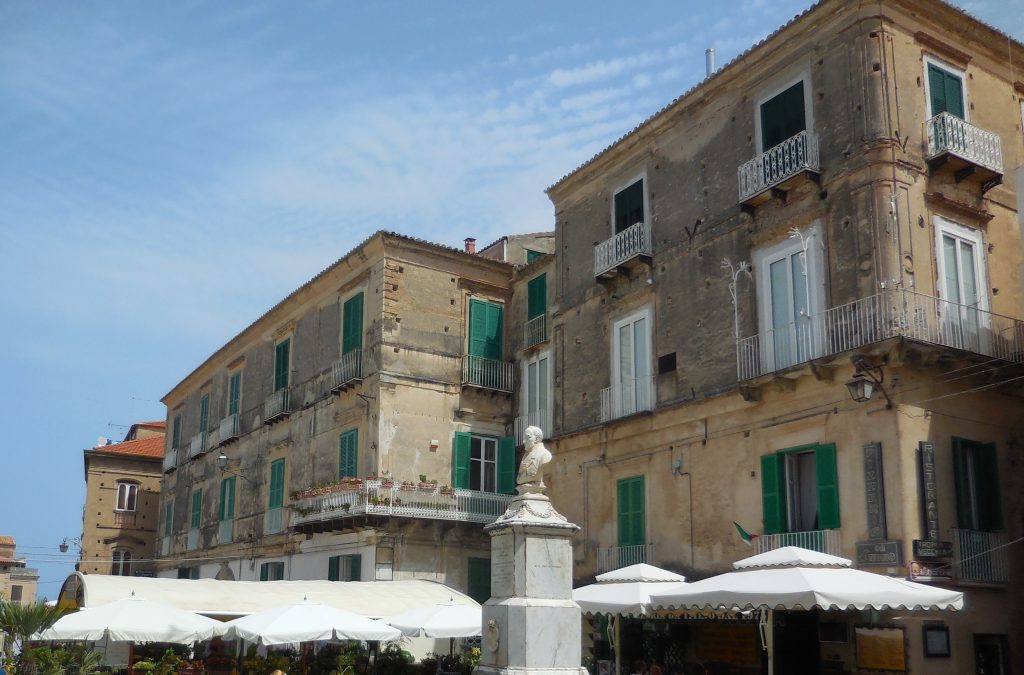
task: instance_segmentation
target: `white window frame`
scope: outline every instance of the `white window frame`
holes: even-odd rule
[[[979,296],[978,309],[988,313],[989,307],[986,261],[984,240],[981,232],[939,216],[935,216],[935,248],[937,277],[936,282],[937,297],[946,301],[952,300],[945,297],[945,259],[943,254],[942,245],[943,236],[948,235],[957,239],[968,240],[975,248],[975,264],[976,282]]]
[[[800,237],[790,236],[773,245],[755,252],[753,262],[757,294],[759,333],[761,337],[761,349],[764,365],[769,372],[776,370],[775,363],[775,348],[772,319],[770,264],[802,251],[803,243]],[[825,309],[825,286],[823,241],[820,221],[816,221],[802,232],[803,238],[808,241],[805,261],[807,278],[808,309],[812,320],[812,358],[819,355],[822,348],[823,328],[821,324]]]
[[[470,486],[472,486],[474,472],[479,473],[479,491],[493,493],[498,491],[499,454],[500,450],[498,437],[481,434],[471,433],[470,444],[469,470],[470,476]],[[472,447],[473,441],[480,441],[481,454],[479,460],[474,460]],[[485,473],[489,466],[492,473],[493,489],[487,490]],[[484,443],[493,443],[493,461],[486,460],[486,450]]]
[[[116,481],[117,493],[115,507],[115,512],[136,512],[138,509],[138,503],[139,483],[134,481],[124,480]],[[122,501],[122,492],[126,495]],[[121,507],[123,500],[125,506]]]
[[[650,307],[645,307],[614,322],[612,327],[611,346],[611,402],[614,410],[623,410],[620,387],[621,380],[620,363],[620,357],[621,345],[619,339],[620,328],[626,325],[631,325],[641,319],[645,320],[647,328],[647,344],[648,360],[644,377],[634,377],[638,381],[637,398],[639,402],[639,386],[645,386],[647,390],[647,400],[652,408],[655,402],[652,378],[654,372],[653,345],[654,326],[652,320],[652,312]],[[634,371],[638,364],[634,363]]]
[[[112,552],[111,576],[131,576],[131,565],[133,560],[132,551],[125,549],[117,549]]]
[[[930,79],[927,70],[931,64],[960,77],[964,111],[964,121],[970,123],[970,108],[968,95],[967,76],[966,70],[933,56],[929,54],[924,54],[922,60],[922,73],[925,98],[926,120],[932,119],[935,115],[931,108]]]
[[[805,130],[812,134],[814,129],[813,100],[811,88],[811,74],[809,69],[805,68],[798,73],[781,80],[776,80],[777,84],[766,90],[756,101],[753,112],[755,133],[755,139],[757,154],[764,153],[761,123],[761,109],[762,105],[799,82],[803,82],[805,118]]]
[[[616,215],[615,210],[615,198],[617,194],[630,187],[638,181],[643,180],[643,194],[644,224],[649,224],[651,220],[649,197],[649,185],[646,168],[633,176],[629,180],[619,184],[612,190],[609,208],[610,208],[610,227],[609,236],[614,238],[615,234]]]
[[[814,448],[784,454],[783,465],[785,488],[787,532],[804,532],[820,529],[817,523],[810,523],[796,522],[802,520],[803,502],[803,496],[801,490],[804,481],[809,481],[813,487],[814,497],[812,501],[815,514],[815,520],[818,520],[818,498],[817,459]],[[811,456],[814,471],[809,475],[801,468],[800,457]]]
[[[553,410],[552,391],[552,355],[550,349],[545,349],[534,354],[528,358],[524,359],[521,365],[522,387],[522,393],[520,410],[523,420],[528,422],[530,413],[529,407],[530,389],[533,383],[528,375],[530,365],[535,365],[538,373],[540,361],[547,360],[547,374],[546,381],[539,384],[546,390],[546,404],[541,412],[542,418],[551,424]],[[548,435],[552,429],[542,429]],[[537,393],[539,398],[540,391],[539,387]]]

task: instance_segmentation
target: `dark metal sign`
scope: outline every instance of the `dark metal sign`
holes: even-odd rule
[[[952,558],[952,542],[948,542],[927,540],[913,540],[913,557],[916,559],[943,559]]]
[[[924,582],[950,582],[952,579],[950,569],[948,565],[941,565],[933,562],[911,561],[909,567],[909,577],[911,581]]]
[[[873,542],[860,542],[856,543],[857,565],[880,565],[895,566],[902,565],[902,546],[900,541],[885,541]]]
[[[882,541],[886,539],[887,533],[883,467],[882,448],[880,443],[868,443],[863,446],[866,509],[867,517],[868,537],[869,541]]]
[[[939,542],[938,502],[934,443],[922,441],[919,444],[919,481],[925,538],[935,542]]]

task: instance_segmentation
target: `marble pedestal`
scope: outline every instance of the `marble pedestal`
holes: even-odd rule
[[[572,599],[572,554],[571,537],[580,528],[556,512],[547,497],[537,493],[526,493],[514,498],[504,515],[485,528],[491,537],[491,597],[483,606],[483,629],[480,662],[473,675],[579,675],[586,672],[581,666],[581,610]]]

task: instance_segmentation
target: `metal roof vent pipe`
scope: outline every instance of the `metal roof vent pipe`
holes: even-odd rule
[[[476,238],[469,237],[464,239],[464,250],[466,253],[473,254],[476,252]]]
[[[716,69],[715,56],[715,48],[707,48],[705,52],[706,60],[706,76],[709,77],[714,73]]]

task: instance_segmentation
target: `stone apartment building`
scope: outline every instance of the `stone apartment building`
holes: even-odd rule
[[[28,605],[34,604],[36,596],[39,576],[37,569],[26,567],[26,561],[17,557],[16,552],[16,540],[10,535],[0,535],[0,599],[7,601]]]
[[[131,576],[153,576],[162,460],[164,449],[165,424],[162,420],[132,424],[122,443],[110,443],[87,449],[83,453],[86,493],[83,511],[83,530],[78,570],[86,573]]]
[[[583,527],[575,548],[576,581],[634,562],[649,562],[699,578],[729,570],[733,561],[750,554],[733,523],[757,535],[755,551],[793,544],[840,555],[871,571],[964,590],[966,610],[951,616],[885,611],[879,618],[850,612],[849,624],[894,625],[905,631],[907,666],[916,672],[1024,669],[1024,650],[1010,639],[1024,622],[1020,446],[1024,365],[1024,286],[1020,206],[1023,154],[1024,46],[939,0],[890,0],[874,4],[823,0],[714,73],[548,189],[556,212],[556,256],[548,262],[551,309],[546,375],[538,387],[551,401],[549,492],[562,514]],[[818,614],[804,611],[786,619],[804,632],[782,651],[850,670],[857,660],[850,634],[818,652]],[[948,635],[951,657],[925,659],[924,628]]]
[[[481,528],[503,512],[514,486],[516,444],[512,436],[514,364],[506,335],[513,320],[507,316],[516,264],[526,264],[527,250],[551,253],[551,233],[489,244],[487,257],[477,254],[472,238],[461,251],[393,233],[378,232],[277,304],[211,356],[166,395],[168,433],[163,468],[158,569],[160,576],[272,579],[382,580],[420,578],[435,579],[485,600],[489,595],[489,541]]]

